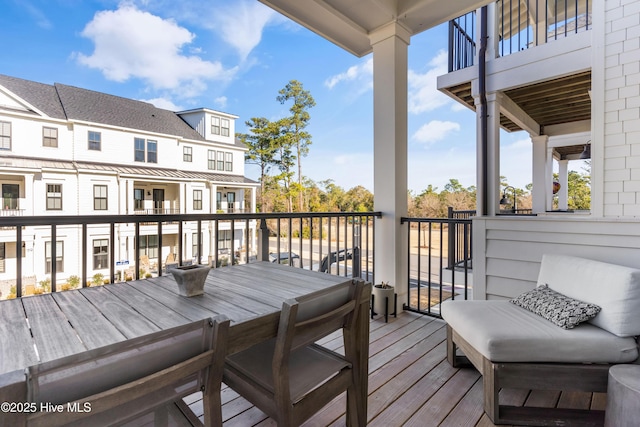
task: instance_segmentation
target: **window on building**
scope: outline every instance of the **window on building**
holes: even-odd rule
[[[107,210],[108,208],[107,199],[108,201],[108,187],[105,185],[94,185],[94,210]]]
[[[105,269],[109,268],[109,252],[108,254],[109,247],[109,243],[108,239],[97,239],[93,241],[93,269],[96,270]]]
[[[2,184],[1,188],[2,194],[1,193],[2,200],[2,204],[1,208],[6,210],[11,209],[18,209],[19,205],[19,184]]]
[[[140,256],[147,255],[151,259],[157,259],[158,255],[158,240],[157,235],[148,235],[146,236],[140,236],[140,240],[139,251]]]
[[[233,169],[233,153],[225,153],[225,171],[232,171]]]
[[[99,132],[92,131],[88,131],[88,149],[91,150],[101,151],[101,133]]]
[[[47,210],[62,210],[62,184],[47,184],[46,207]]]
[[[51,241],[47,241],[49,242],[45,242],[45,274],[50,274],[52,270],[52,248]],[[63,272],[63,241],[56,241],[56,272]]]
[[[149,140],[147,142],[147,162],[150,163],[157,163],[157,141]]]
[[[5,245],[7,245],[3,242],[0,242],[0,273],[5,273]]]
[[[135,189],[134,190],[134,210],[143,210],[144,208],[144,189],[141,189],[137,188]]]
[[[221,135],[224,136],[229,136],[230,130],[230,121],[227,119],[221,119]]]
[[[193,193],[193,209],[196,210],[202,210],[202,202],[203,202],[202,198],[203,194],[202,190],[194,190]]]
[[[213,135],[220,135],[220,118],[218,117],[212,117],[212,124],[211,131]]]
[[[139,162],[145,162],[145,139],[141,138],[134,138],[134,161]]]
[[[198,257],[198,234],[196,233],[192,233],[192,257]],[[201,237],[201,244],[203,243],[203,239]]]
[[[215,170],[216,168],[216,152],[213,150],[208,150],[208,155],[207,168],[210,170]]]
[[[234,212],[236,199],[235,194],[235,192],[227,192],[227,198],[228,208],[228,212],[230,213]]]
[[[230,230],[219,230],[218,233],[218,249],[230,249],[231,247],[232,231]]]
[[[11,122],[6,122],[0,121],[0,150],[11,150]]]
[[[188,162],[192,162],[192,147],[185,146],[184,148],[183,146],[183,161]]]
[[[58,128],[43,127],[43,146],[48,147],[58,147]]]
[[[217,154],[217,170],[222,171],[224,170],[224,152],[218,151]]]

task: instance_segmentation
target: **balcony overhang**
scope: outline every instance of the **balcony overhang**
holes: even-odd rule
[[[360,58],[372,52],[372,48],[369,36],[375,31],[392,23],[396,23],[405,28],[410,34],[414,35],[455,18],[491,2],[484,0],[462,0],[454,2],[435,0],[351,0],[347,2],[340,0],[259,0],[266,5]]]

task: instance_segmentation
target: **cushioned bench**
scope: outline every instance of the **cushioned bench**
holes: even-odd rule
[[[580,258],[557,255],[544,255],[542,261],[536,289],[516,299],[524,308],[509,301],[448,301],[442,304],[442,316],[447,323],[447,356],[450,363],[455,366],[468,361],[484,376],[484,410],[495,424],[553,425],[572,420],[601,422],[604,418],[602,411],[585,411],[512,407],[499,404],[499,388],[570,390],[606,392],[608,368],[614,364],[635,362],[638,358],[637,337],[640,333],[640,270]],[[594,317],[568,329],[566,323],[577,323],[587,311]],[[465,356],[458,356],[456,349],[461,349]],[[552,293],[553,303],[546,296]],[[558,298],[550,290],[561,294]],[[579,301],[568,301],[563,296]]]

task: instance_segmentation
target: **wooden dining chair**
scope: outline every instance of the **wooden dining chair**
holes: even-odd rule
[[[170,329],[131,339],[27,368],[27,385],[28,401],[34,403],[38,411],[26,415],[26,426],[119,425],[151,416],[154,425],[162,425],[172,413],[176,414],[174,402],[181,400],[184,396],[203,390],[205,417],[205,426],[222,426],[220,393],[222,372],[228,341],[229,320],[222,316],[209,319],[204,319]]]
[[[258,344],[238,353],[228,356],[224,367],[223,382],[267,414],[281,426],[297,426],[310,417],[341,393],[349,389],[355,394],[358,385],[357,344],[354,339],[359,307],[363,292],[364,283],[359,280],[346,282],[342,285],[302,297],[288,300],[283,303],[278,330],[276,338]],[[343,335],[345,352],[344,356],[318,345],[316,341],[341,328]],[[366,422],[366,413],[358,413],[356,425],[364,426]]]

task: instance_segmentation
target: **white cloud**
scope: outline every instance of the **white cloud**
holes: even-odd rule
[[[361,83],[362,87],[367,89],[372,89],[373,85],[373,58],[371,57],[365,61],[350,67],[344,72],[333,76],[324,81],[325,86],[332,90],[337,84],[344,82],[357,82]]]
[[[153,98],[151,99],[141,99],[141,101],[153,104],[155,107],[175,112],[184,110],[184,108],[174,103],[169,99],[165,98]]]
[[[155,89],[170,89],[183,97],[190,97],[200,93],[206,87],[205,80],[229,78],[233,71],[224,69],[220,63],[206,61],[197,56],[188,56],[181,53],[182,48],[192,43],[195,36],[185,28],[179,26],[171,19],[166,20],[138,9],[130,5],[124,4],[114,11],[103,11],[96,13],[92,21],[87,24],[81,35],[94,41],[94,52],[88,56],[81,53],[75,54],[78,62],[89,67],[101,70],[107,79],[122,82],[132,78],[140,78]]]
[[[45,29],[51,29],[53,26],[50,20],[48,19],[46,14],[40,9],[32,4],[31,2],[22,0],[20,1],[13,1],[18,6],[24,8],[25,10],[31,17],[35,22],[38,27]]]
[[[449,134],[460,130],[460,124],[455,122],[434,120],[422,126],[413,134],[412,139],[423,144],[430,144],[445,139]]]
[[[254,48],[260,43],[264,28],[270,23],[278,19],[278,16],[274,10],[265,6],[259,2],[242,0],[244,1],[234,1],[224,7],[220,7],[212,8],[215,10],[214,21],[215,26],[214,30],[220,34],[223,40],[235,48],[242,61],[244,61]],[[198,7],[201,7],[200,2]]]
[[[140,9],[151,10],[162,16],[170,16],[179,21],[211,31],[220,37],[236,52],[243,63],[252,51],[261,41],[265,27],[272,24],[282,24],[289,25],[290,21],[272,9],[254,0],[212,1],[204,7],[201,0],[129,0],[136,3]],[[220,46],[214,46],[217,50]]]
[[[437,90],[437,76],[447,74],[447,51],[441,50],[429,63],[429,68],[423,75],[410,69],[408,73],[408,84],[409,88],[408,103],[408,111],[413,114],[417,114],[432,111],[451,102],[448,97]]]
[[[214,99],[214,104],[219,108],[225,108],[227,105],[228,100],[226,96],[221,96]]]

